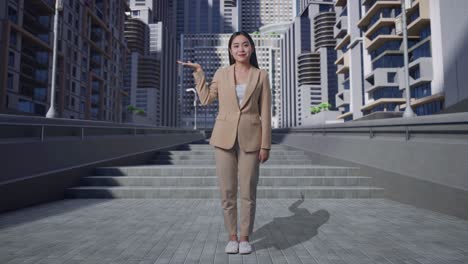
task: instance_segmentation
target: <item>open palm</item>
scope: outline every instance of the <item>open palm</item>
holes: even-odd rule
[[[180,61],[178,59],[177,63],[183,65],[181,66],[186,66],[193,69],[195,71],[201,71],[202,69],[201,65],[197,63],[193,63],[190,61],[186,62]]]

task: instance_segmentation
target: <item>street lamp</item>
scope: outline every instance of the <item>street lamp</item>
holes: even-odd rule
[[[53,46],[52,70],[51,89],[51,94],[50,107],[47,113],[46,114],[46,118],[54,118],[58,117],[58,114],[55,109],[55,97],[56,75],[56,65],[57,53],[58,33],[58,29],[59,11],[63,11],[63,5],[62,0],[56,0],[55,3],[54,29],[53,34],[54,41]]]
[[[404,60],[405,83],[406,89],[406,106],[405,110],[403,114],[403,117],[408,118],[415,117],[416,115],[413,110],[410,104],[411,95],[410,92],[409,70],[408,47],[407,21],[406,20],[406,5],[411,6],[411,2],[407,0],[401,0],[401,8],[402,26],[403,38]],[[408,1],[408,3],[404,2]]]
[[[198,129],[197,128],[197,93],[195,89],[193,88],[187,88],[186,91],[189,92],[193,92],[194,94],[194,99],[193,103],[195,111],[194,120],[194,130]]]

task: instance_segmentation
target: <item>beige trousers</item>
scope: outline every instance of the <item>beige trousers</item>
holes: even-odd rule
[[[256,196],[259,172],[259,158],[258,160],[259,151],[251,152],[245,152],[240,149],[236,138],[236,143],[232,149],[227,150],[215,147],[216,171],[218,179],[221,196],[221,202],[224,213],[224,220],[225,226],[230,235],[237,234],[237,204],[238,182],[240,191],[240,236],[248,236],[252,233],[256,207]]]

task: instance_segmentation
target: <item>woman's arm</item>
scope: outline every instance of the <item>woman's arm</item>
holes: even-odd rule
[[[195,82],[195,87],[197,91],[199,99],[202,105],[206,105],[212,103],[218,96],[218,74],[219,70],[216,72],[210,85],[208,86],[206,82],[205,74],[200,64],[196,63],[192,63],[191,61],[185,62],[181,61],[177,61],[178,64],[188,67],[194,70],[193,74]]]
[[[271,124],[271,92],[269,79],[268,74],[265,73],[263,80],[261,95],[259,101],[259,108],[261,119],[262,132],[261,141],[261,149],[271,150],[271,129],[272,131]]]
[[[206,82],[205,72],[202,70],[198,71],[194,71],[193,75],[195,80],[196,89],[198,93],[199,97],[199,99],[202,105],[206,105],[211,103],[218,98],[218,80],[219,70],[217,71],[216,72],[210,85],[208,86]]]

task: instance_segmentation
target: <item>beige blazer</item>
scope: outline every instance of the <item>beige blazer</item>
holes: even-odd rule
[[[219,99],[219,110],[210,140],[210,144],[223,149],[229,149],[233,147],[237,136],[239,145],[242,150],[246,152],[258,151],[260,148],[267,149],[271,149],[271,93],[268,75],[265,70],[260,70],[254,67],[250,69],[248,76],[246,89],[244,97],[240,106],[237,99],[234,75],[234,65],[225,68],[221,68],[217,70],[209,87],[206,82],[205,75],[203,71],[193,73],[197,90],[201,104],[204,105],[212,103],[215,99]]]

